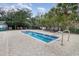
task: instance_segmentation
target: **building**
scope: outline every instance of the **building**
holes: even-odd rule
[[[0,31],[3,31],[8,29],[8,27],[6,23],[5,25],[5,21],[0,21]]]

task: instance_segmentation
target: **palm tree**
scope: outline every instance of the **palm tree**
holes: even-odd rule
[[[63,18],[64,19],[64,22],[63,22],[65,25],[68,28],[68,27],[71,24],[71,22],[75,21],[77,13],[76,13],[76,10],[78,9],[78,4],[75,3],[60,3],[57,5],[57,8],[61,15],[65,18]],[[73,19],[72,19],[73,18]],[[62,21],[62,20],[61,20]],[[61,22],[60,22],[61,23]],[[64,23],[65,22],[65,23]],[[63,24],[62,25],[63,25]]]
[[[41,23],[43,26],[50,27],[51,29],[52,25],[54,27],[62,28],[63,30],[71,26],[72,25],[72,21],[73,23],[77,17],[77,12],[76,11],[78,7],[78,4],[74,3],[70,4],[72,3],[60,3],[54,8],[53,8],[47,13],[42,17],[41,18]]]

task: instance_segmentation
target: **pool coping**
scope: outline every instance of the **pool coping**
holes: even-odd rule
[[[49,42],[48,43],[38,39],[27,34],[23,33],[24,32],[26,31],[21,31],[24,36],[27,36],[32,39],[43,43],[48,45],[54,43],[55,43],[55,42],[60,40],[60,37],[59,37],[55,35],[52,35],[57,37],[58,37],[58,38]],[[34,30],[33,32],[35,32]],[[37,33],[39,33],[38,31]],[[43,33],[42,32],[42,34],[43,34]],[[44,34],[45,34],[45,33],[44,32]],[[47,35],[48,35],[48,34],[47,33]]]

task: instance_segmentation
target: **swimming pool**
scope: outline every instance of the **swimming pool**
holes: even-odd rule
[[[35,38],[45,42],[47,43],[57,39],[58,37],[50,35],[48,35],[40,33],[29,31],[24,31],[23,33],[27,34]]]

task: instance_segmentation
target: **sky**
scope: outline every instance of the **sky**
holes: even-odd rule
[[[47,12],[52,8],[56,6],[58,4],[52,3],[0,3],[0,8],[4,8],[6,11],[10,9],[15,9],[16,11],[16,8],[27,8],[31,10],[33,14],[33,16],[35,16],[40,13],[41,14],[43,14]]]

